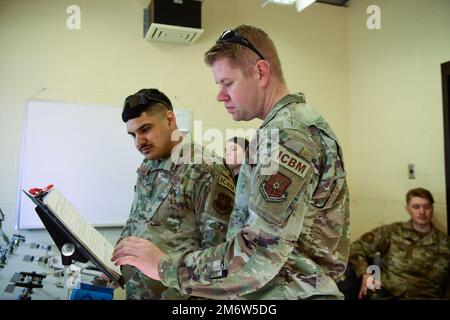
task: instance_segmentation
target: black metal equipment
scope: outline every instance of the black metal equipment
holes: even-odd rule
[[[34,272],[25,272],[15,273],[11,279],[11,281],[15,287],[23,287],[24,289],[22,293],[16,298],[19,300],[31,300],[31,296],[34,288],[43,288],[42,281],[47,276],[44,274],[38,274]]]

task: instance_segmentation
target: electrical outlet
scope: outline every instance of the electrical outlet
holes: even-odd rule
[[[414,164],[408,164],[408,178],[411,179],[415,179],[415,168]]]

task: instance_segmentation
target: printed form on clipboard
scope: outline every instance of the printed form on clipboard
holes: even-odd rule
[[[50,185],[43,189],[34,188],[29,190],[29,192],[23,191],[37,206],[41,212],[40,217],[55,242],[56,238],[61,239],[61,237],[72,243],[85,257],[93,263],[112,280],[122,287],[132,276],[134,272],[133,268],[126,266],[118,267],[111,262],[114,246],[97,231],[93,226],[88,223],[84,217],[80,215],[76,209],[53,185]],[[42,211],[45,214],[46,224],[41,216]]]

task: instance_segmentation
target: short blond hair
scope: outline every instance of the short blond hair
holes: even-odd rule
[[[250,25],[241,25],[232,30],[237,32],[248,40],[265,58],[265,60],[269,62],[272,74],[282,82],[284,82],[284,78],[280,60],[274,43],[268,35],[268,34],[261,29]],[[239,44],[228,42],[224,43],[216,42],[204,55],[205,62],[208,66],[212,66],[217,59],[226,57],[230,59],[231,64],[242,69],[243,73],[248,76],[249,67],[254,65],[256,63],[255,56],[258,55],[251,50]]]

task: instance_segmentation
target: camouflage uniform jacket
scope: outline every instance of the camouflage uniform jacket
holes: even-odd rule
[[[278,171],[270,175],[262,175],[263,164],[250,162],[242,165],[236,189],[235,207],[231,215],[227,235],[227,242],[206,250],[164,256],[159,265],[159,274],[163,283],[192,295],[216,299],[302,299],[318,297],[343,298],[334,280],[344,272],[348,260],[349,242],[348,228],[349,222],[349,199],[340,146],[333,132],[323,118],[306,104],[302,93],[286,96],[277,103],[263,122],[261,129],[279,129],[279,151],[271,154],[279,164]],[[264,143],[257,142],[258,151]]]
[[[429,234],[421,234],[413,229],[411,221],[395,223],[379,227],[365,234],[351,245],[351,252],[349,262],[355,271],[356,275],[360,276],[366,272],[368,266],[367,258],[379,252],[382,260],[381,282],[383,287],[396,297],[408,299],[436,299],[442,297],[442,289],[448,277],[450,268],[450,256],[449,237],[434,227]]]
[[[150,240],[166,253],[175,253],[193,249],[206,248],[225,242],[227,228],[234,201],[234,183],[233,176],[223,163],[219,164],[212,162],[217,159],[209,158],[196,146],[183,141],[172,150],[172,156],[162,161],[145,159],[137,172],[138,176],[135,188],[135,197],[130,214],[119,240],[129,236],[141,237]],[[161,282],[152,280],[138,271],[126,285],[126,291],[127,299],[182,299],[186,298],[176,289],[164,287]],[[182,161],[184,152],[190,149],[187,160],[200,159],[206,159],[209,163],[198,161],[194,164],[190,161]],[[180,155],[177,159],[173,157],[176,152]]]

